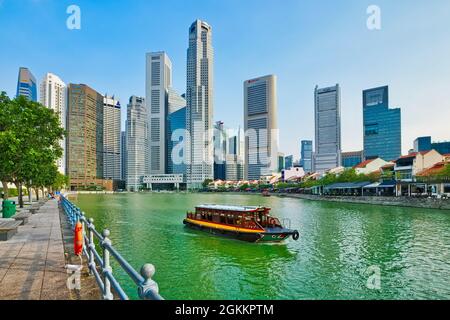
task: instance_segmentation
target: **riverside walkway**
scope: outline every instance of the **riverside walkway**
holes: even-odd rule
[[[57,200],[48,200],[39,210],[37,214],[33,214],[26,225],[20,226],[17,233],[8,241],[0,242],[0,300],[65,300],[80,299],[80,295],[73,290],[69,290],[66,283],[69,276],[65,268],[67,255],[69,260],[70,255],[65,254],[63,235],[64,229],[64,220],[62,225]]]

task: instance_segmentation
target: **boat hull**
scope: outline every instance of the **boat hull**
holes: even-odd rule
[[[185,219],[183,222],[186,226],[192,229],[198,230],[209,233],[215,235],[229,238],[247,242],[280,242],[287,239],[292,234],[288,232],[259,231],[251,231],[247,232],[242,230],[231,230],[222,228],[219,226],[215,226],[203,225],[189,219]]]

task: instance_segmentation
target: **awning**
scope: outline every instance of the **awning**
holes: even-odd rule
[[[372,188],[378,188],[376,187],[380,186],[380,182],[377,182],[373,183],[364,187],[365,188],[369,189]]]
[[[350,182],[346,183],[336,183],[325,187],[325,189],[329,190],[344,189],[359,189],[364,187],[370,184],[370,182],[361,182],[353,183]]]
[[[390,181],[384,181],[380,183],[379,187],[384,188],[392,188],[396,186],[396,181],[392,180],[388,180]]]

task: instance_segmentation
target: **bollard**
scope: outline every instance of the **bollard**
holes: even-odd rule
[[[107,229],[105,229],[102,234],[104,238],[101,244],[103,248],[103,271],[102,269],[103,275],[104,284],[103,299],[106,300],[113,300],[113,295],[111,291],[111,285],[108,276],[112,274],[112,269],[110,265],[110,255],[108,250],[105,245],[111,245],[111,240],[108,238],[111,232]]]

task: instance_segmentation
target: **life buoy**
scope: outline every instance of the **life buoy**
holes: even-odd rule
[[[292,237],[296,242],[299,238],[299,232],[296,230],[295,230],[292,235]]]
[[[79,222],[77,222],[74,232],[74,251],[75,255],[79,256],[82,254],[83,246],[83,241],[82,224]]]

